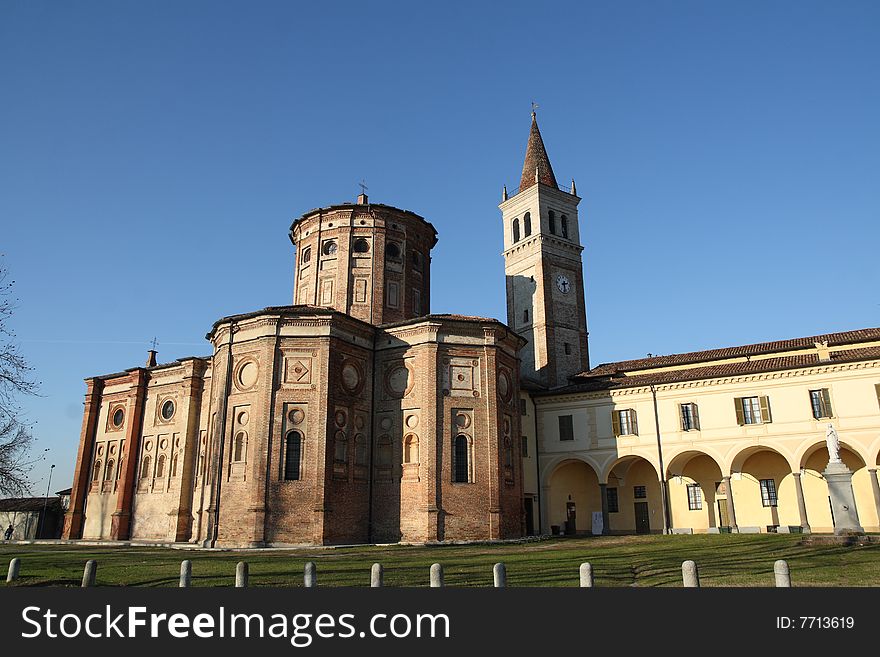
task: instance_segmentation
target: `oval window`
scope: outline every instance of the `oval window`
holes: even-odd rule
[[[164,420],[169,420],[173,417],[175,409],[174,401],[168,400],[163,403],[161,410],[161,415]]]
[[[114,427],[122,427],[124,420],[124,413],[123,409],[119,408],[114,412],[113,417],[113,423]]]
[[[353,250],[357,253],[366,253],[370,251],[369,243],[366,239],[360,238],[354,242]]]
[[[337,245],[335,241],[328,241],[324,243],[322,250],[323,254],[328,256],[335,255],[337,251]]]

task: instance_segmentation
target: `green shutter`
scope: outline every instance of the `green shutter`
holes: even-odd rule
[[[745,423],[742,398],[735,398],[734,401],[736,416],[737,421],[738,425],[744,425]]]
[[[692,406],[694,425],[695,430],[700,430],[700,424],[699,417],[698,406],[695,402]]]
[[[821,392],[824,408],[825,417],[833,417],[833,413],[832,408],[830,397],[830,393],[828,389],[822,389]]]
[[[612,427],[613,433],[615,437],[620,436],[620,428],[619,411],[612,411]]]
[[[761,411],[762,421],[764,423],[771,423],[772,421],[769,402],[769,397],[765,396],[761,396],[759,399]]]
[[[684,410],[685,404],[680,404],[679,409],[680,411],[679,416],[681,428],[682,432],[687,430],[685,423],[685,414]]]
[[[638,435],[638,431],[637,412],[633,409],[630,410],[631,416],[631,421],[632,431],[633,435]]]

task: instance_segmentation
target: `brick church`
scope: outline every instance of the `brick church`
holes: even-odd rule
[[[527,342],[498,319],[431,313],[431,252],[438,236],[433,224],[413,212],[371,202],[363,193],[355,202],[315,209],[292,222],[289,235],[296,253],[293,304],[218,319],[207,335],[214,353],[159,365],[152,350],[145,366],[89,378],[71,502],[63,533],[68,538],[189,542],[205,545],[259,546],[263,545],[503,539],[524,536],[519,352]],[[553,176],[534,122],[522,187],[537,186],[537,176]],[[542,351],[556,338],[549,332],[540,334]]]
[[[207,335],[213,354],[158,364],[152,350],[145,366],[87,379],[84,417],[64,537],[72,539],[135,540],[217,546],[495,540],[539,533],[634,533],[827,532],[846,527],[880,532],[880,329],[875,328],[602,364],[590,370],[577,191],[557,183],[534,114],[519,189],[501,193],[508,321],[431,312],[431,251],[437,240],[435,227],[421,216],[367,199],[313,210],[292,222],[289,235],[295,250],[294,303],[218,319]],[[852,475],[852,499],[835,508],[823,475],[831,457],[825,436],[833,427],[840,440],[838,459]]]

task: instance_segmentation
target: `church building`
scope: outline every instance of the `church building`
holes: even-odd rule
[[[590,366],[578,198],[575,183],[558,185],[534,113],[519,188],[501,195],[508,321],[431,312],[431,251],[438,239],[435,227],[418,214],[358,197],[357,202],[313,209],[291,223],[289,234],[296,255],[292,304],[221,318],[207,332],[212,354],[158,365],[152,350],[145,366],[88,378],[76,469],[63,534],[64,538],[235,546],[496,540],[540,533],[586,533],[834,531],[846,515],[847,526],[880,531],[880,329],[866,329],[791,340]],[[851,474],[852,502],[835,507],[827,485],[826,429],[839,436],[840,460]]]

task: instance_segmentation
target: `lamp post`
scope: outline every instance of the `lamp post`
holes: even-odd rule
[[[49,496],[49,492],[51,485],[51,480],[53,471],[55,467],[55,464],[51,464],[50,471],[47,486],[46,496],[44,499],[44,505],[42,514],[39,521],[38,526],[37,532],[35,538],[40,538],[39,534],[40,535],[43,524],[44,519],[47,511],[47,507]]]

